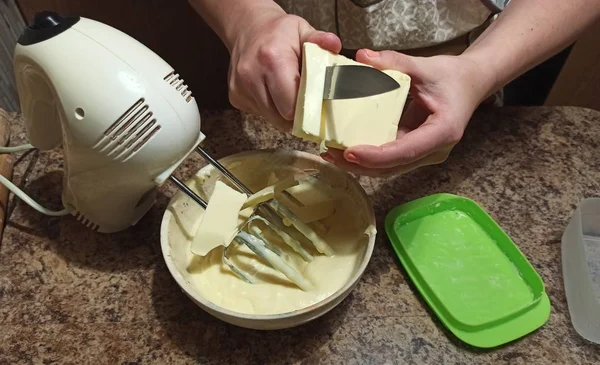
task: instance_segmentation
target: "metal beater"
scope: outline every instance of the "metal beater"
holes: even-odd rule
[[[284,261],[282,252],[269,242],[255,223],[261,222],[281,237],[283,241],[302,257],[307,262],[313,261],[313,257],[307,250],[303,248],[299,241],[286,232],[289,228],[284,223],[284,219],[299,233],[308,239],[320,253],[330,256],[334,253],[332,248],[309,226],[296,217],[289,209],[275,199],[271,199],[258,205],[257,210],[260,214],[253,214],[236,234],[234,240],[237,244],[246,245],[249,249],[268,263],[271,267],[281,272],[292,282],[304,290],[309,290],[311,285],[298,271]],[[210,164],[222,174],[226,179],[247,196],[251,196],[253,192],[228,170],[199,146],[195,150]],[[229,250],[231,245],[223,250],[222,260],[238,277],[247,282],[253,284],[257,282],[251,274],[235,266],[229,258]],[[177,178],[171,175],[169,179],[185,194],[205,209],[209,206],[204,200]]]

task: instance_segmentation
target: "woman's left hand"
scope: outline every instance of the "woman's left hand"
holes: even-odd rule
[[[363,145],[351,147],[343,151],[331,149],[321,157],[345,170],[361,175],[386,176],[405,173],[422,166],[442,163],[446,160],[454,146],[461,140],[465,129],[475,109],[493,89],[496,81],[484,73],[481,67],[473,61],[461,56],[413,57],[391,51],[376,52],[367,50],[362,50],[357,53],[357,61],[369,64],[379,69],[394,69],[408,74],[411,78],[410,92],[413,99],[407,107],[400,121],[396,140],[380,146]]]

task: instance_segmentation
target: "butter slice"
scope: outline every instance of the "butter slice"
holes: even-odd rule
[[[321,220],[330,216],[335,212],[335,202],[331,199],[323,200],[323,201],[305,206],[301,206],[287,198],[284,194],[277,199],[304,223],[312,223]]]
[[[277,198],[285,205],[301,220],[305,223],[311,223],[331,216],[335,211],[335,202],[330,191],[328,186],[321,182],[316,177],[306,177],[299,185],[291,187],[285,190],[297,201],[295,202],[283,195]]]
[[[330,188],[316,178],[311,176],[306,178],[298,185],[287,188],[286,191],[296,198],[301,203],[306,206],[318,203],[324,200],[330,199]]]
[[[191,245],[191,251],[196,255],[205,256],[212,250],[219,246],[228,246],[235,236],[237,232],[239,212],[247,198],[245,194],[239,192],[233,189],[221,181],[217,181],[207,207],[203,215]]]
[[[409,76],[399,71],[393,70],[384,70],[385,73],[393,78],[400,84],[400,88],[386,93],[363,98],[339,100],[323,100],[323,92],[325,81],[326,67],[336,65],[366,65],[322,49],[318,45],[306,42],[303,46],[303,58],[302,71],[293,127],[293,135],[311,141],[318,143],[324,142],[324,146],[341,149],[357,145],[373,145],[378,146],[395,140],[399,121],[407,98],[411,80]]]
[[[246,223],[252,215],[256,209],[256,206],[249,206],[251,207],[244,208],[239,212],[238,217],[237,223],[238,229],[241,229]]]
[[[272,199],[276,196],[282,191],[294,186],[298,185],[298,183],[294,177],[285,179],[267,187],[255,193],[249,197],[244,204],[242,208],[243,209],[250,207],[256,206],[261,203],[265,202]],[[269,180],[274,180],[271,176]]]

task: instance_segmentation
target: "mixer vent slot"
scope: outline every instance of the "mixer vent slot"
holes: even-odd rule
[[[110,126],[104,133],[104,135],[94,148],[102,153],[118,161],[125,162],[131,158],[159,132],[161,128],[149,107],[144,98],[141,98]]]
[[[75,218],[81,223],[93,231],[97,231],[99,229],[99,225],[98,225],[94,223],[89,219],[79,212],[76,212],[75,214]]]
[[[181,76],[173,71],[163,78],[167,82],[179,92],[185,100],[189,103],[192,99],[192,93],[184,82],[185,81],[180,77]]]

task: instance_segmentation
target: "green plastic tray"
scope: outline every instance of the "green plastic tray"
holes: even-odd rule
[[[487,348],[495,347],[517,339],[537,329],[547,321],[550,313],[550,302],[541,279],[534,269],[510,238],[483,209],[470,199],[449,194],[438,194],[419,199],[394,208],[386,217],[385,228],[393,247],[406,271],[428,304],[448,329],[464,342],[476,347]]]

